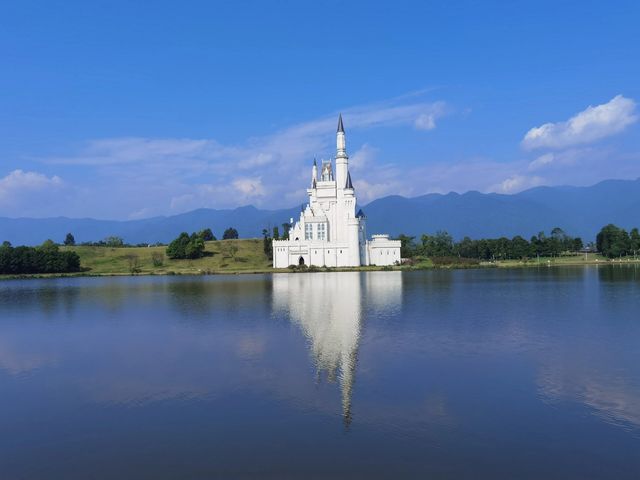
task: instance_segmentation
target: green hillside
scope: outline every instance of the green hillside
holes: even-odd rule
[[[241,240],[226,240],[206,242],[205,256],[198,259],[172,260],[166,256],[166,247],[130,247],[116,248],[96,246],[83,246],[61,247],[61,250],[73,250],[80,256],[82,268],[85,274],[129,274],[133,273],[146,274],[189,274],[265,272],[272,271],[271,262],[264,253],[262,239],[243,239]],[[154,265],[154,253],[156,262]]]

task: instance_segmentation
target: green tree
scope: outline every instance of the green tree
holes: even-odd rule
[[[549,244],[549,252],[552,256],[556,256],[560,255],[564,251],[570,250],[569,238],[563,230],[558,227],[552,229],[550,237],[548,240]]]
[[[509,251],[509,258],[514,259],[521,259],[525,258],[529,256],[530,249],[530,245],[527,240],[520,236],[516,236],[511,239]]]
[[[190,238],[188,243],[185,249],[186,258],[193,259],[203,257],[205,248],[204,240],[200,236],[195,233],[193,233]]]
[[[456,244],[454,253],[463,258],[480,258],[478,246],[479,242],[473,240],[469,237],[465,236],[461,241]]]
[[[238,239],[239,237],[238,232],[235,228],[231,227],[230,227],[225,230],[223,234],[223,238],[224,240],[233,239]]]
[[[78,255],[74,252],[68,251],[60,252],[57,245],[52,240],[48,240],[38,247],[32,247],[22,246],[14,248],[7,242],[3,243],[0,249],[0,274],[18,274],[41,273],[59,273],[72,272],[80,270],[80,260]]]
[[[634,256],[640,253],[640,233],[638,229],[639,228],[633,228],[630,232],[630,247],[633,252]]]
[[[454,248],[453,237],[445,231],[438,231],[434,236],[424,235],[421,238],[422,244],[420,249],[422,254],[429,257],[441,257],[452,256],[454,252]]]
[[[4,241],[0,247],[0,273],[10,273],[11,265],[13,257],[13,249],[10,242]]]
[[[159,252],[153,252],[151,255],[152,263],[154,267],[162,267],[164,264],[165,256],[163,253]]]
[[[192,233],[190,237],[187,232],[182,232],[178,237],[169,244],[166,251],[168,257],[172,259],[193,259],[203,257],[205,246],[204,241],[197,233]]]
[[[584,244],[582,238],[578,237],[572,239],[573,241],[572,250],[573,252],[577,252],[581,251],[584,247]]]
[[[282,240],[289,240],[289,233],[291,228],[291,224],[287,222],[286,222],[282,224],[283,230]]]
[[[624,256],[631,252],[631,240],[628,233],[624,230],[612,224],[609,224],[601,229],[596,238],[596,245],[598,250],[601,254],[610,258],[614,258]]]
[[[206,229],[201,230],[198,234],[203,241],[215,241],[216,237],[215,236],[210,228],[206,228]]]
[[[64,241],[64,245],[67,246],[75,246],[75,240],[74,236],[70,233],[67,233],[67,234]]]
[[[272,238],[267,234],[269,233],[267,229],[266,228],[262,230],[263,240],[263,250],[265,255],[271,260],[273,257]]]
[[[182,259],[186,258],[186,247],[190,240],[188,232],[183,232],[168,245],[166,252],[167,256],[172,259]]]
[[[119,248],[124,246],[124,242],[122,238],[120,237],[114,236],[110,236],[104,239],[104,241],[106,246],[114,248]]]
[[[273,234],[272,236],[273,240],[279,240],[280,238],[279,230],[277,226],[274,226],[273,229]]]
[[[416,254],[415,236],[408,236],[404,234],[400,234],[397,239],[401,241],[401,258],[413,258]]]

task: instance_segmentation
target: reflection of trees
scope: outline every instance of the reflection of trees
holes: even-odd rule
[[[208,318],[214,311],[218,312],[222,309],[230,312],[250,309],[254,314],[256,309],[267,318],[270,310],[271,291],[269,277],[261,276],[224,277],[210,276],[168,278],[148,277],[79,278],[19,281],[7,283],[7,288],[0,289],[0,301],[6,314],[16,311],[20,314],[36,313],[46,318],[63,312],[69,320],[77,316],[85,318],[95,313],[117,315],[128,309],[145,309],[151,305],[166,304],[185,318]]]
[[[265,276],[258,275],[254,277],[243,276],[239,277],[196,277],[181,279],[174,279],[166,283],[167,298],[172,308],[185,318],[211,319],[211,314],[229,313],[235,316],[240,312],[251,312],[251,315],[260,315],[267,318],[271,299],[269,282],[265,280]]]
[[[631,264],[627,265],[623,264],[613,265],[600,266],[598,269],[598,273],[600,281],[605,282],[623,282],[636,281],[640,280],[640,266],[637,264]]]
[[[62,309],[68,314],[72,312],[80,294],[80,289],[77,285],[69,284],[67,280],[61,279],[59,280],[31,280],[8,285],[8,288],[0,289],[0,302],[7,315],[14,311],[22,315],[26,312],[36,311],[47,317],[56,314]]]
[[[345,425],[349,425],[352,420],[352,398],[358,350],[362,330],[363,304],[371,303],[379,306],[383,304],[396,305],[400,301],[401,291],[401,275],[397,272],[378,272],[366,274],[341,272],[335,273],[295,274],[275,275],[273,279],[273,298],[274,308],[287,311],[292,321],[299,325],[309,342],[313,359],[319,378],[325,376],[328,381],[339,381],[342,399],[342,412]]]

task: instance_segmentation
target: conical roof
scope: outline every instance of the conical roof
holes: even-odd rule
[[[337,131],[339,134],[340,132],[344,133],[343,121],[342,118],[341,113],[339,116],[339,119]]]
[[[346,182],[345,189],[353,189],[353,186],[350,174],[350,172],[348,172]]]

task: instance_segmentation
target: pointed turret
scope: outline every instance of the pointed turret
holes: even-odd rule
[[[347,173],[347,178],[345,186],[345,189],[353,189],[353,185],[351,179],[350,172]]]
[[[317,179],[317,164],[315,156],[314,159],[312,169],[312,188],[315,188]]]
[[[338,188],[342,188],[346,184],[348,168],[348,156],[346,150],[346,141],[342,117],[340,113],[338,122],[338,126],[336,142],[337,149],[336,156],[336,180]]]

